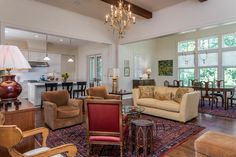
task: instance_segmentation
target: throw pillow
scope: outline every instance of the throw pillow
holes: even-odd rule
[[[154,86],[139,86],[140,94],[140,98],[153,98],[154,96]]]
[[[188,88],[178,88],[176,92],[175,96],[173,100],[179,103],[181,102],[183,95],[189,92]]]
[[[163,93],[155,92],[154,97],[155,99],[162,100],[171,100],[172,97],[172,93]]]

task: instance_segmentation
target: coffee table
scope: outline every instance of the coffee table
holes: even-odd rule
[[[141,115],[145,109],[144,107],[140,106],[123,105],[122,108],[122,112],[123,114],[128,116],[130,120],[139,119]]]

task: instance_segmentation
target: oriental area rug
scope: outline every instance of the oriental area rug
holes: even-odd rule
[[[174,121],[146,115],[142,115],[142,119],[150,120],[154,122],[153,136],[153,149],[154,151],[152,155],[154,157],[160,157],[162,156],[171,150],[185,141],[190,137],[198,133],[204,129],[204,128],[190,122],[186,123],[181,123]],[[54,131],[50,131],[48,138],[47,143],[49,147],[53,147],[69,143],[73,143],[77,146],[78,152],[77,157],[88,157],[87,149],[86,132],[85,124],[80,124],[82,125],[78,125]],[[91,151],[90,156],[109,156],[114,157],[119,156],[120,151],[119,150],[119,146],[93,146]],[[124,151],[124,156],[129,157],[133,156],[131,152],[131,143],[129,138],[128,142],[127,147]]]
[[[234,118],[235,120],[236,116],[236,109],[235,105],[234,107],[229,106],[229,107],[226,111],[223,106],[222,108],[221,104],[218,105],[218,107],[217,109],[214,105],[213,110],[208,104],[206,105],[205,105],[201,107],[199,107],[199,113],[209,114],[211,115],[225,117],[230,118]]]

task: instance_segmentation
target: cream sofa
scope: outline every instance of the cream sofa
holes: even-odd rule
[[[140,98],[140,92],[139,88],[136,88],[132,90],[133,94],[133,101],[135,106],[142,106],[145,108],[144,113],[147,114],[151,115],[165,118],[182,122],[185,122],[190,120],[198,116],[198,107],[200,96],[200,92],[196,91],[195,90],[194,92],[192,88],[189,88],[189,92],[183,95],[182,99],[180,103],[178,103],[172,100],[160,100],[153,98]],[[172,93],[172,97],[174,97],[176,92],[178,88],[164,87],[160,87],[156,86],[154,89],[154,94],[155,92],[162,93]]]

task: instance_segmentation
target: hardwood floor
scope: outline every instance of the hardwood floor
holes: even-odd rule
[[[213,116],[206,114],[199,114],[198,118],[191,121],[196,124],[197,124],[206,128],[206,129],[199,133],[195,135],[190,137],[187,141],[183,143],[172,151],[168,153],[165,157],[193,157],[195,156],[194,151],[194,141],[201,135],[205,132],[211,130],[219,131],[222,132],[236,136],[236,119],[227,118],[221,117]],[[39,127],[44,126],[43,111],[44,110],[38,109],[37,108],[36,114],[36,118],[35,116],[36,122],[36,127]],[[126,100],[122,103],[126,103],[128,104],[132,101],[128,100]]]

